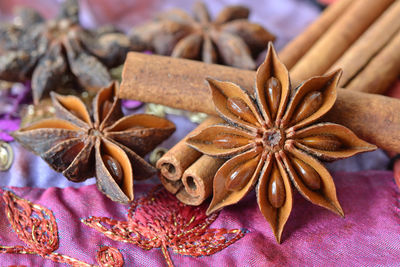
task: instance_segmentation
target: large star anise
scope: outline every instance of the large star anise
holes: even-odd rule
[[[262,213],[269,223],[279,243],[283,229],[292,209],[292,194],[290,181],[305,198],[342,216],[344,213],[337,199],[335,186],[331,176],[324,166],[316,159],[331,160],[348,157],[358,153],[376,149],[376,147],[360,139],[349,129],[341,125],[330,123],[313,123],[330,110],[336,99],[336,86],[342,71],[337,71],[329,75],[310,78],[292,91],[288,71],[280,61],[271,45],[265,60],[257,71],[254,97],[236,84],[208,79],[216,109],[221,116],[230,125],[220,125],[210,126],[188,140],[189,145],[206,154],[221,157],[233,157],[223,164],[215,175],[213,187],[213,198],[208,210],[210,213],[237,202],[243,198],[256,183],[258,204]]]
[[[13,133],[13,137],[24,146],[43,158],[54,170],[61,172],[71,181],[79,182],[91,177],[96,176],[98,189],[113,200],[125,203],[133,200],[133,178],[138,179],[150,178],[157,170],[141,158],[174,132],[175,128],[174,124],[164,119],[155,116],[144,114],[139,114],[123,117],[120,102],[118,98],[116,85],[112,85],[98,92],[93,101],[93,112],[92,117],[80,98],[73,96],[62,96],[52,92],[51,94],[57,117],[43,120],[21,129]]]
[[[111,78],[107,69],[122,64],[126,54],[130,46],[128,38],[114,30],[95,31],[82,28],[79,22],[79,7],[76,0],[68,0],[64,2],[57,18],[46,21],[33,9],[23,8],[19,10],[14,23],[10,24],[1,24],[0,29],[0,79],[16,82],[22,82],[28,80],[32,80],[33,97],[36,104],[44,93],[57,88],[66,77],[77,81],[85,89],[97,90],[109,85]]]
[[[152,50],[159,54],[170,55],[177,57],[201,60],[207,63],[220,63],[246,69],[254,69],[256,65],[253,58],[266,48],[269,41],[273,41],[275,37],[260,25],[248,21],[249,9],[242,6],[228,6],[220,12],[213,22],[211,21],[209,13],[203,2],[198,2],[194,5],[193,18],[184,11],[180,9],[174,9],[161,14],[153,21],[133,29],[130,34],[131,42],[135,50],[147,49]]]

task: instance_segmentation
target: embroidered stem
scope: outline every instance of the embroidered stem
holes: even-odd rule
[[[167,264],[168,264],[168,267],[174,267],[174,265],[171,258],[169,253],[168,250],[168,249],[165,243],[163,242],[161,246],[161,248],[162,252]]]
[[[86,267],[94,267],[97,265],[92,265],[71,257],[54,252],[52,252],[52,253],[44,255],[40,255],[44,258],[52,260],[54,262],[61,263],[65,263],[73,266]],[[21,246],[0,246],[0,253],[7,254],[22,254],[39,255],[37,252],[32,249]]]

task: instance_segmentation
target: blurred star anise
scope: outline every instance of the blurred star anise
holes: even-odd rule
[[[206,154],[219,157],[231,157],[217,172],[214,178],[212,201],[208,209],[208,214],[239,201],[257,184],[257,197],[259,208],[269,223],[279,243],[283,229],[292,209],[292,194],[290,181],[305,198],[342,216],[344,213],[337,199],[335,186],[331,176],[326,169],[317,159],[332,160],[349,157],[355,154],[376,149],[376,147],[360,139],[349,129],[341,125],[330,123],[314,123],[331,109],[336,99],[336,87],[342,71],[337,71],[329,75],[313,77],[308,80],[292,91],[288,72],[285,66],[280,62],[271,44],[265,60],[257,72],[254,97],[236,84],[209,79],[214,104],[221,117],[230,125],[220,125],[210,126],[188,140],[189,145]]]
[[[114,84],[101,90],[93,100],[92,116],[82,101],[77,96],[62,96],[52,92],[51,95],[57,118],[46,119],[32,124],[13,133],[13,137],[25,147],[41,157],[55,170],[62,173],[68,179],[75,182],[80,182],[90,177],[96,176],[98,189],[115,201],[126,203],[133,200],[133,179],[141,179],[150,178],[157,170],[141,158],[174,132],[175,128],[174,124],[162,118],[145,114],[139,114],[123,117],[120,101],[118,97],[118,88]]]
[[[194,6],[193,17],[180,9],[174,9],[160,14],[157,18],[152,21],[133,29],[129,35],[134,50],[150,50],[154,51],[158,54],[169,55],[176,57],[201,60],[207,63],[220,63],[246,69],[254,69],[256,65],[253,59],[263,50],[267,47],[269,41],[273,41],[275,37],[260,25],[248,21],[249,9],[242,6],[228,6],[220,12],[213,22],[211,21],[209,13],[203,2],[197,2]]]
[[[0,79],[16,82],[21,82],[32,79],[32,86],[34,102],[38,103],[44,93],[57,88],[63,80],[69,79],[78,82],[81,87],[96,91],[110,84],[111,78],[107,68],[121,65],[130,46],[129,40],[126,36],[112,29],[104,30],[86,30],[79,24],[79,7],[76,0],[66,0],[63,4],[57,18],[46,21],[34,9],[22,8],[17,12],[14,23],[0,25]]]

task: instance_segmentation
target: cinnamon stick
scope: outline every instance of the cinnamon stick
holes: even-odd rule
[[[203,155],[197,160],[187,169],[185,171],[182,178],[182,182],[184,186],[184,190],[182,190],[176,194],[177,198],[182,202],[189,205],[199,205],[206,199],[211,195],[213,186],[213,179],[216,173],[219,168],[225,161],[224,159],[216,158],[211,157],[206,155]]]
[[[171,181],[177,181],[181,179],[184,171],[203,154],[186,145],[186,141],[187,137],[196,134],[205,128],[211,125],[216,124],[222,120],[216,117],[209,117],[204,121],[184,138],[173,147],[166,153],[157,161],[156,166],[160,171],[162,176]]]
[[[369,63],[346,87],[346,89],[377,94],[383,94],[396,80],[400,73],[400,31],[398,31],[396,35],[383,50],[378,53]],[[400,21],[400,15],[397,19]]]
[[[387,97],[382,95],[362,93],[349,90],[341,90],[333,107],[324,117],[324,121],[329,121],[344,125],[355,130],[356,134],[361,138],[375,144],[384,149],[389,151],[400,152],[400,99]]]
[[[397,1],[390,6],[362,35],[342,56],[339,60],[334,63],[330,70],[331,71],[341,68],[343,69],[343,73],[338,86],[346,87],[357,74],[362,70],[375,55],[379,54],[382,49],[389,43],[400,29],[400,1]],[[394,56],[399,55],[398,51],[392,51]]]
[[[164,177],[163,175],[159,174],[159,178],[162,184],[166,190],[173,194],[175,194],[181,190],[183,186],[181,180],[176,181],[172,181]]]
[[[211,116],[202,123],[179,142],[157,161],[156,167],[161,169],[160,180],[164,187],[170,192],[176,195],[179,200],[184,203],[190,205],[200,205],[204,200],[208,198],[212,191],[213,181],[212,179],[218,169],[225,160],[214,159],[195,150],[186,145],[186,139],[190,136],[194,135],[208,126],[222,122],[220,118]]]
[[[205,78],[209,77],[234,82],[252,92],[255,79],[255,72],[237,69],[224,66],[188,60],[130,52],[127,57],[122,74],[122,83],[120,89],[121,98],[135,99],[140,101],[156,103],[187,110],[204,112],[210,114],[216,114]],[[360,137],[385,149],[400,152],[400,140],[399,136],[400,130],[400,100],[392,98],[347,90],[338,89],[338,99],[328,117],[331,122],[341,123],[352,130]],[[301,71],[291,72],[291,77],[296,80],[301,76]],[[354,102],[365,103],[360,105]],[[349,109],[353,106],[358,108]]]
[[[299,73],[298,80],[304,80],[312,76],[320,75],[326,72],[329,68],[371,24],[375,21],[388,6],[393,3],[393,0],[357,0],[354,4],[350,6],[347,12],[341,17],[338,20],[312,47],[293,67],[291,71]]]
[[[295,64],[312,46],[316,42],[335,22],[340,16],[347,11],[350,5],[354,4],[355,0],[340,0],[335,2],[325,9],[317,19],[312,23],[299,35],[295,38],[288,44],[279,52],[279,56],[281,60],[286,66],[290,70]]]

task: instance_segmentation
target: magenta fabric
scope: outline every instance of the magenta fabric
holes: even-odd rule
[[[281,245],[277,244],[269,227],[257,207],[254,191],[237,205],[225,208],[209,229],[239,229],[245,232],[244,236],[228,247],[210,256],[194,257],[178,255],[169,250],[173,263],[177,266],[340,266],[398,266],[400,262],[400,193],[393,181],[393,172],[375,171],[351,173],[337,172],[334,177],[338,192],[338,196],[346,215],[343,219],[328,211],[309,203],[298,194],[295,194],[293,211],[285,228]],[[80,220],[93,216],[109,217],[121,221],[126,221],[128,207],[111,201],[101,194],[93,185],[77,188],[55,188],[43,189],[21,188],[3,188],[10,190],[18,196],[50,209],[53,213],[57,223],[60,242],[56,252],[75,258],[90,264],[94,264],[97,251],[103,246],[110,246],[118,249],[124,258],[125,266],[166,266],[161,250],[156,248],[146,251],[134,245],[112,240],[95,230],[83,224]],[[22,255],[0,254],[0,265],[5,266],[14,264],[30,266],[59,266],[53,262],[36,255]],[[26,245],[16,237],[4,212],[5,203],[1,199],[0,212],[0,246]],[[136,184],[135,190],[136,200],[147,193],[155,185],[143,184]]]

